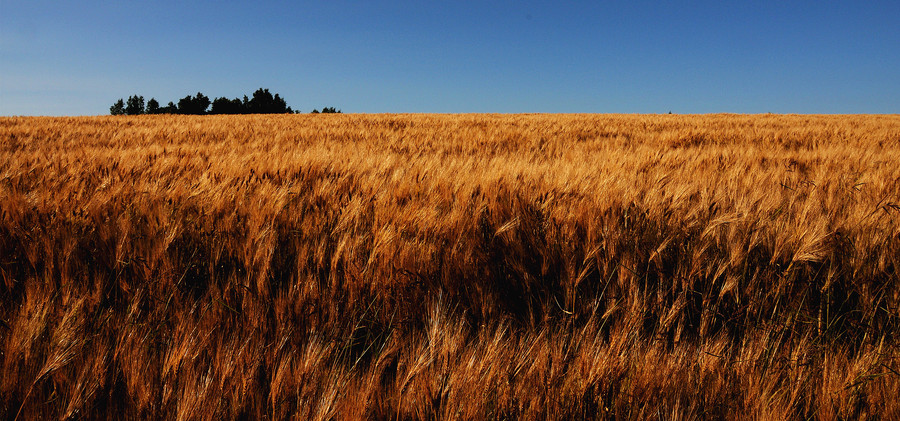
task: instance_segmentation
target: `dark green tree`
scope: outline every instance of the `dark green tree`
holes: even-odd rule
[[[158,114],[160,111],[160,106],[158,102],[155,98],[151,98],[147,103],[146,109],[146,113],[149,114]]]
[[[247,104],[247,112],[257,114],[287,113],[291,113],[294,111],[289,107],[287,106],[286,101],[277,94],[273,96],[268,89],[261,88],[254,92],[252,97]]]
[[[160,114],[174,114],[178,113],[178,110],[176,105],[171,101],[165,106],[160,108],[159,111]]]
[[[197,114],[205,114],[211,103],[210,99],[202,94],[199,91],[195,97],[195,104],[200,113]]]
[[[133,95],[125,101],[121,99],[109,108],[112,115],[165,114],[192,114],[196,115],[209,114],[246,114],[255,113],[262,114],[299,112],[292,109],[279,94],[273,94],[267,89],[261,88],[253,93],[252,98],[247,97],[231,99],[220,97],[212,101],[200,92],[193,96],[189,95],[179,100],[177,104],[170,102],[165,107],[160,107],[159,102],[154,98],[150,98],[145,107],[143,96]],[[323,112],[341,112],[333,107],[326,107]]]
[[[189,95],[178,101],[178,114],[188,114],[199,115],[206,114],[211,102],[208,97],[199,92],[198,92],[196,96],[191,96]]]
[[[209,114],[241,114],[245,113],[245,108],[244,104],[241,100],[236,98],[232,100],[224,97],[218,97],[212,103],[212,107]]]
[[[125,113],[125,105],[124,100],[120,98],[118,101],[113,104],[110,108],[110,114],[113,115],[124,115]]]
[[[143,96],[133,95],[128,98],[126,103],[125,112],[126,115],[137,115],[144,114],[145,108],[144,100]]]
[[[189,95],[179,100],[177,106],[177,110],[179,114],[193,114],[194,107],[193,106],[193,96]]]

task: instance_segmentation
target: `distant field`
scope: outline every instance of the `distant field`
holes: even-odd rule
[[[337,115],[0,118],[0,418],[5,419],[514,419],[900,419],[900,116],[730,115]]]

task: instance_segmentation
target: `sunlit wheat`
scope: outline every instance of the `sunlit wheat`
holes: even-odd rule
[[[900,120],[898,116],[703,115],[349,115],[164,116],[0,119],[0,418],[182,419],[900,419]]]

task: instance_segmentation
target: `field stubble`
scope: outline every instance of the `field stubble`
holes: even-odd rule
[[[900,419],[900,273],[900,116],[705,115],[701,116],[549,115],[294,115],[286,116],[169,116],[0,119],[0,418],[349,419],[706,419]]]

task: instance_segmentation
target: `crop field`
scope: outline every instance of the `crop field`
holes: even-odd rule
[[[416,419],[666,419],[900,419],[900,115],[330,115],[0,117],[0,419]]]

